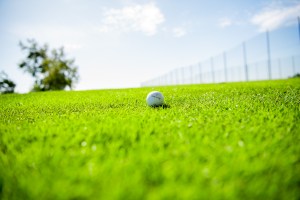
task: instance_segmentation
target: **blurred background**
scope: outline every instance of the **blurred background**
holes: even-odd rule
[[[34,81],[33,77],[21,70],[18,66],[25,55],[20,49],[19,42],[34,39],[40,44],[47,44],[52,48],[64,47],[66,58],[75,59],[75,64],[78,68],[79,80],[74,90],[85,90],[92,89],[136,87],[144,86],[239,81],[287,78],[299,73],[300,57],[299,24],[300,0],[230,0],[226,1],[212,0],[191,0],[187,1],[157,0],[92,0],[88,1],[80,0],[45,0],[41,1],[33,0],[22,1],[14,0],[0,0],[0,71],[4,71],[12,81],[16,83],[15,91],[22,93],[30,91]]]

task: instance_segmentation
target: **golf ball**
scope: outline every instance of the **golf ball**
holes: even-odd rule
[[[160,106],[164,104],[164,97],[161,92],[157,91],[154,91],[150,92],[147,96],[146,101],[149,107],[150,106]]]

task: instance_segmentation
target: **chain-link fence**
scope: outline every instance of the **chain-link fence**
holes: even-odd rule
[[[288,26],[271,32],[267,31],[229,50],[198,63],[185,67],[175,69],[166,74],[162,75],[151,80],[146,81],[141,84],[143,86],[154,86],[171,85],[190,84],[213,83],[245,81],[259,80],[282,79],[288,78],[300,73],[300,21],[298,17],[298,24],[293,26]]]

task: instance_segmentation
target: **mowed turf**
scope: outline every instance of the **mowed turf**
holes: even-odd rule
[[[0,95],[0,199],[290,199],[300,199],[300,78],[276,81],[199,85],[113,90],[33,93],[18,95]],[[164,94],[167,106],[152,109],[146,105],[145,98],[151,90],[159,90]]]

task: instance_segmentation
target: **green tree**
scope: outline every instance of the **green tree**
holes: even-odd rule
[[[29,73],[35,78],[35,82],[32,91],[42,91],[59,90],[63,90],[66,88],[72,89],[77,82],[79,78],[77,68],[74,64],[74,59],[67,59],[65,55],[63,47],[57,49],[49,50],[49,46],[46,44],[40,47],[35,40],[31,39],[32,40],[27,40],[27,44],[20,42],[20,46],[22,50],[26,52],[26,58],[22,60],[18,67]]]
[[[8,78],[8,76],[3,70],[0,74],[0,91],[2,94],[13,93],[14,93],[14,91],[16,84]]]

